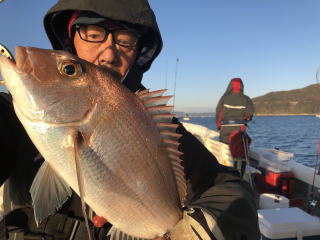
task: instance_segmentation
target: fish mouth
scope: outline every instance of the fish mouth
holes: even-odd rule
[[[16,63],[14,59],[10,59],[5,56],[0,56],[2,65],[3,65],[8,68],[13,69],[19,73],[21,73],[21,72],[17,67]],[[4,82],[4,80],[0,81],[3,82]]]
[[[26,114],[25,111],[20,108],[19,109],[19,104],[16,104],[14,100],[13,102],[14,106],[16,112],[18,116],[21,116],[30,122],[34,124],[44,124],[48,126],[57,127],[77,126],[85,124],[89,122],[93,115],[97,107],[97,103],[93,104],[93,108],[87,110],[84,114],[82,118],[73,120],[71,121],[59,122],[55,122],[43,120],[37,120],[33,118],[30,117],[29,114]],[[44,113],[46,111],[42,110],[36,111],[29,109],[30,111],[31,112],[39,114],[39,115]],[[53,104],[59,104],[59,102],[57,102]]]
[[[29,60],[26,52],[27,50],[27,48],[18,46],[17,48],[16,46],[16,59],[12,58],[9,58],[5,56],[0,56],[1,61],[0,62],[1,68],[1,73],[2,73],[4,67],[4,69],[6,68],[12,71],[16,74],[23,75],[28,75],[31,71],[31,69],[23,69],[23,68]],[[2,78],[1,83],[3,83],[5,85],[9,84],[4,80]]]

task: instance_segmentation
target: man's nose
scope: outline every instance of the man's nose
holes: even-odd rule
[[[115,43],[113,39],[112,33],[109,33],[106,40],[105,41],[101,43],[100,47],[99,62],[101,64],[110,64],[114,65],[117,64],[118,58],[118,51],[116,47]]]

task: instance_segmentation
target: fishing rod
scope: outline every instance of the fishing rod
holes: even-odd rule
[[[320,82],[320,75],[319,77],[320,73],[320,66],[319,66],[316,72],[316,83],[319,84]]]
[[[13,54],[2,44],[0,42],[0,55],[6,56],[8,59],[13,60],[14,60]]]
[[[175,103],[176,93],[175,94],[176,90],[176,86],[177,74],[178,66],[179,58],[176,59],[175,75],[174,87],[173,102],[173,107],[175,107]]]
[[[316,156],[316,163],[314,169],[313,181],[310,196],[311,200],[309,202],[309,211],[311,210],[310,208],[315,208],[317,205],[317,200],[315,198],[315,186],[314,188],[315,178],[317,174],[318,176],[320,170],[318,165],[319,165],[320,146],[320,139],[318,142],[318,150]]]

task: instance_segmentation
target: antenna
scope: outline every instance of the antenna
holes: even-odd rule
[[[319,84],[320,82],[320,66],[319,66],[316,72],[316,83]]]
[[[167,89],[167,70],[168,60],[166,60],[165,65],[165,89]]]
[[[175,71],[175,75],[174,90],[173,105],[173,107],[175,107],[175,103],[176,93],[176,86],[177,74],[178,66],[179,58],[176,58],[176,64]]]

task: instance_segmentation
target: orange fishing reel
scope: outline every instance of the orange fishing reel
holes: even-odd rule
[[[0,55],[6,56],[8,59],[13,60],[14,60],[14,58],[12,54],[4,45],[0,43]]]

